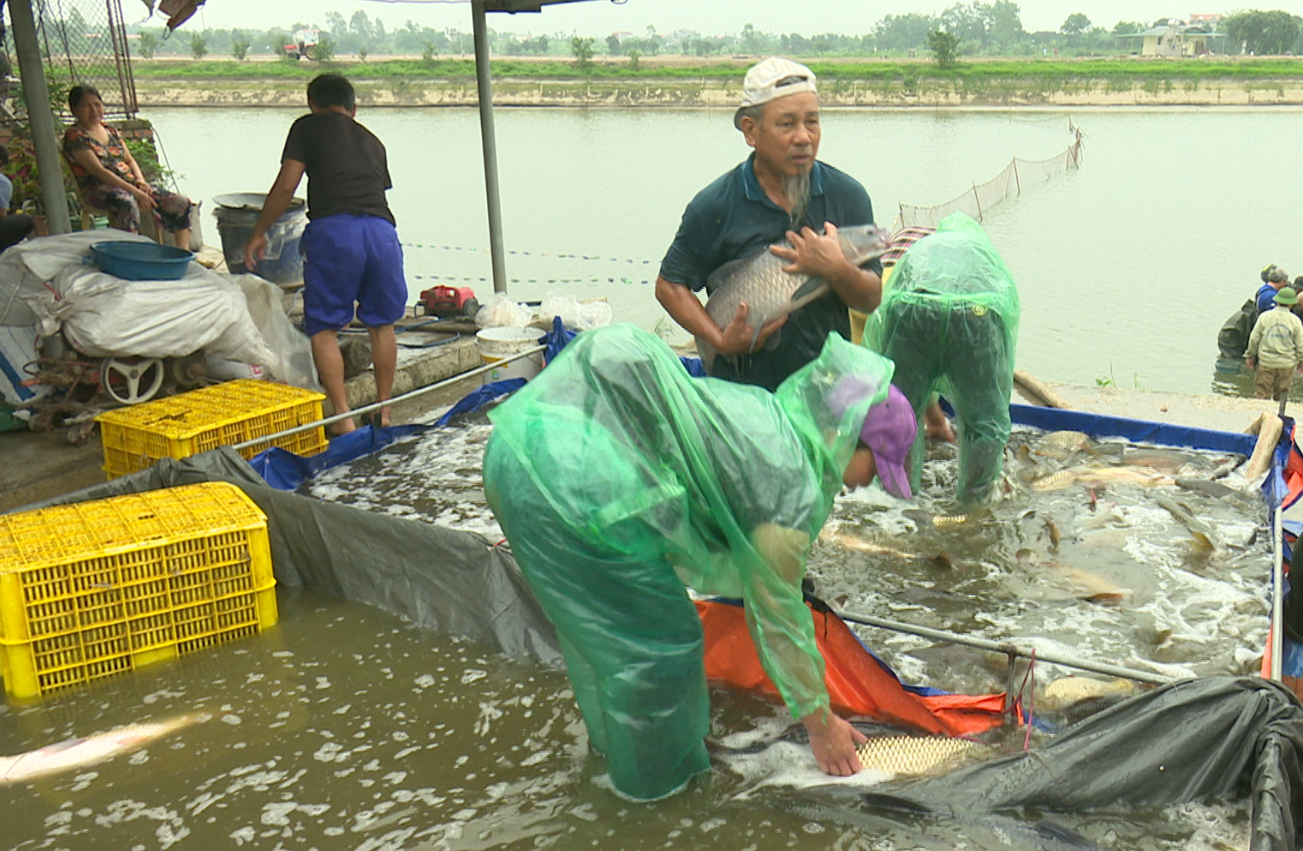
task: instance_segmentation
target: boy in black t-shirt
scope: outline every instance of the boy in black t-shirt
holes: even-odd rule
[[[255,269],[268,244],[266,232],[287,209],[305,172],[308,177],[308,225],[300,242],[304,256],[304,320],[320,379],[336,414],[349,411],[344,389],[344,366],[336,334],[356,317],[370,330],[378,402],[391,398],[397,359],[397,347],[393,323],[405,314],[407,295],[401,247],[384,192],[391,187],[384,145],[356,120],[354,87],[339,74],[322,74],[312,80],[306,89],[311,113],[294,121],[283,149],[281,168],[245,250],[246,268]],[[338,435],[354,429],[353,420],[343,420],[331,429]],[[389,426],[389,408],[381,408],[378,425]]]

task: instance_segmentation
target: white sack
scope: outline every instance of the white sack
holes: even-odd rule
[[[67,267],[81,264],[93,243],[107,241],[153,242],[147,237],[122,231],[102,229],[55,236],[33,238],[5,250],[0,256],[0,325],[32,326],[38,319],[24,296],[38,296],[46,291],[44,285]]]
[[[306,389],[322,392],[313,358],[310,339],[289,319],[284,306],[284,292],[280,287],[256,275],[245,274],[228,276],[244,293],[249,313],[272,353],[272,359],[264,364],[274,380]]]
[[[181,280],[124,281],[90,266],[67,266],[50,282],[55,292],[39,300],[28,300],[39,313],[59,310],[65,313],[62,329],[71,346],[88,356],[182,357],[201,350],[207,354],[251,364],[269,364],[275,357],[251,318],[242,291],[228,279],[192,262]]]

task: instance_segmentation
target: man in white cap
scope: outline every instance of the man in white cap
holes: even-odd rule
[[[656,285],[657,298],[674,320],[692,334],[708,341],[720,355],[712,367],[714,376],[775,389],[783,379],[818,355],[830,330],[850,339],[849,307],[870,313],[881,299],[881,267],[876,260],[860,269],[850,264],[837,244],[837,227],[873,223],[873,210],[868,194],[857,180],[817,159],[821,131],[815,75],[804,65],[773,56],[752,67],[745,76],[742,103],[733,120],[755,153],[697,194],[685,211],[678,232],[661,265]],[[730,324],[722,330],[713,323],[694,292],[709,288],[708,277],[721,266],[766,247],[789,263],[785,271],[818,276],[832,285],[829,293],[782,319],[766,324],[756,337],[747,322],[747,305],[742,304]],[[765,341],[782,327],[777,345],[765,347]],[[787,238],[790,248],[775,245]]]

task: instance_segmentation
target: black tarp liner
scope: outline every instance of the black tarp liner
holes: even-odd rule
[[[1249,298],[1240,309],[1227,318],[1219,330],[1217,339],[1220,357],[1229,360],[1240,360],[1247,349],[1249,339],[1258,316],[1255,296]]]
[[[1214,802],[1250,797],[1252,817],[1251,851],[1292,851],[1299,847],[1296,820],[1303,812],[1303,776],[1299,767],[1303,749],[1303,711],[1294,695],[1279,684],[1253,677],[1208,677],[1166,685],[1127,700],[1084,721],[1031,752],[992,760],[916,784],[857,792],[842,786],[813,787],[802,792],[829,807],[867,812],[904,810],[964,818],[977,814],[1028,808],[1061,812],[1102,808],[1115,804],[1166,805],[1190,801]]]
[[[80,502],[207,481],[226,481],[239,487],[266,513],[276,583],[288,588],[304,587],[372,605],[422,626],[473,640],[508,656],[531,658],[553,667],[563,664],[555,632],[535,600],[509,552],[480,535],[353,508],[271,488],[228,446],[179,460],[163,459],[150,468],[25,508]]]
[[[1285,687],[1258,678],[1209,677],[1159,687],[1092,716],[1029,754],[1000,758],[914,785],[878,787],[870,794],[839,786],[819,787],[798,793],[845,813],[930,812],[959,818],[1026,807],[1063,812],[1120,804],[1153,805],[1252,798],[1252,851],[1294,851],[1299,847],[1296,820],[1303,817],[1303,707]],[[474,640],[509,656],[532,658],[550,666],[563,664],[554,633],[507,550],[480,536],[271,489],[232,449],[222,448],[181,460],[165,459],[146,470],[27,508],[76,502],[205,481],[225,480],[242,488],[267,515],[276,580],[287,588],[303,586],[382,608],[422,626]]]

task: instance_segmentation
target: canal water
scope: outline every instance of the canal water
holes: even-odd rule
[[[1129,109],[1036,111],[828,110],[820,158],[859,178],[871,195],[880,224],[893,221],[899,204],[940,205],[1003,170],[1014,156],[1036,161],[1062,153],[1072,141],[1069,120],[1086,134],[1082,169],[1040,184],[1024,180],[1024,192],[986,211],[984,223],[1015,276],[1024,308],[1017,363],[1043,380],[1161,391],[1244,393],[1245,378],[1215,373],[1216,330],[1260,284],[1258,273],[1269,262],[1303,275],[1297,241],[1301,213],[1284,188],[1303,183],[1303,162],[1281,153],[1299,118],[1299,109]],[[651,284],[686,204],[697,191],[744,157],[748,150],[725,111],[498,109],[496,122],[508,276],[516,299],[538,299],[551,289],[611,300],[616,317],[685,340],[654,299]],[[470,109],[362,109],[357,117],[386,143],[394,185],[389,195],[404,243],[411,291],[447,282],[475,287],[482,302],[492,291],[478,116]],[[182,190],[212,206],[211,197],[227,191],[266,191],[276,173],[285,133],[299,111],[282,109],[150,109],[146,115],[155,123]],[[214,220],[205,213],[209,243],[218,243]]]

